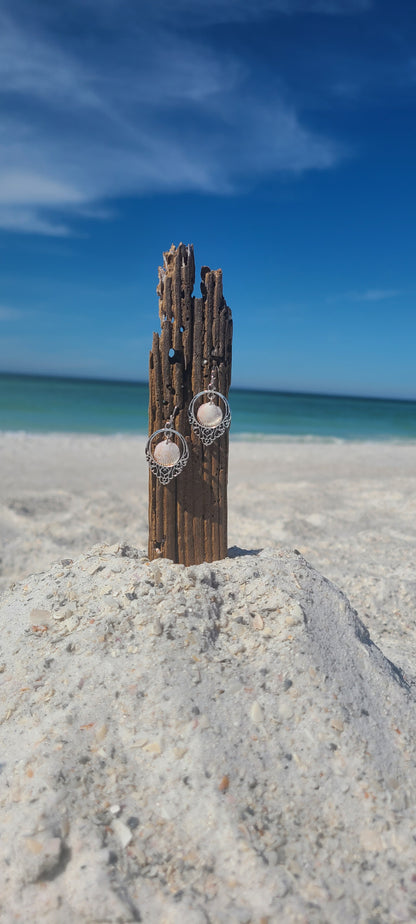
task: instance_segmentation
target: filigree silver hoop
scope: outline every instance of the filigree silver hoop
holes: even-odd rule
[[[173,478],[178,476],[185,467],[189,459],[189,452],[185,437],[173,428],[173,421],[177,408],[175,409],[164,427],[154,432],[147,441],[145,449],[145,455],[152,473],[156,475],[162,485],[167,485]],[[166,436],[164,440],[156,439],[162,435]]]
[[[214,372],[212,372],[208,389],[200,392],[194,396],[189,406],[188,413],[189,420],[192,428],[205,446],[209,446],[217,439],[224,434],[231,424],[231,416],[230,407],[228,402],[224,395],[214,389]],[[200,399],[207,397],[209,401],[201,403],[196,411],[196,406]]]

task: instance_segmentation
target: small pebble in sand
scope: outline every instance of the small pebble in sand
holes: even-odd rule
[[[60,609],[52,614],[55,621],[60,621],[68,619],[73,616],[73,611],[68,609]]]
[[[383,839],[380,834],[373,830],[369,828],[367,829],[363,829],[360,834],[360,843],[363,848],[368,851],[375,852],[379,852],[385,850],[385,843]]]
[[[95,737],[96,742],[98,743],[104,740],[107,734],[108,730],[108,726],[104,723],[97,731]]]
[[[258,702],[255,700],[251,707],[250,714],[252,721],[256,724],[260,724],[263,720],[263,712]]]
[[[51,615],[50,611],[43,609],[32,609],[29,617],[31,625],[49,625],[51,622]]]
[[[130,843],[133,837],[133,835],[129,827],[120,820],[116,818],[111,824],[112,829],[114,834],[115,834],[123,848],[127,847]]]
[[[252,616],[252,625],[254,629],[258,630],[262,630],[264,627],[264,622],[263,618],[260,614],[256,614]]]

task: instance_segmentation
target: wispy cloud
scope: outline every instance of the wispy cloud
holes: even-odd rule
[[[53,206],[57,203],[65,205],[79,204],[83,200],[78,192],[67,185],[54,179],[31,172],[11,170],[3,172],[0,176],[0,201],[5,205],[40,205]]]
[[[106,201],[120,196],[182,190],[229,195],[268,175],[331,168],[347,154],[340,144],[309,127],[286,95],[270,89],[266,64],[262,80],[254,79],[253,67],[242,57],[215,44],[199,28],[201,22],[233,22],[303,12],[333,15],[361,12],[370,6],[366,0],[260,0],[255,4],[248,0],[210,0],[178,0],[177,17],[181,11],[186,27],[175,32],[171,12],[165,0],[150,0],[137,6],[130,0],[109,0],[104,4],[89,0],[69,0],[63,16],[51,5],[0,0],[0,83],[4,114],[0,135],[0,229],[60,236],[69,235],[75,216],[108,216]]]
[[[354,300],[359,301],[378,301],[392,298],[396,298],[402,294],[401,290],[387,289],[370,289],[363,292],[355,293],[353,295]]]
[[[0,229],[15,232],[46,235],[57,237],[67,237],[73,235],[70,226],[58,220],[52,214],[49,218],[43,212],[41,208],[39,210],[22,208],[20,207],[8,209],[3,209],[0,205]]]
[[[362,291],[350,291],[327,297],[327,303],[345,302],[347,301],[360,302],[374,302],[397,298],[404,294],[402,290],[396,289],[373,288]]]

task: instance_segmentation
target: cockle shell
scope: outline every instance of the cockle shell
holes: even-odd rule
[[[177,463],[181,455],[179,447],[177,446],[175,442],[168,440],[163,440],[157,444],[153,452],[153,457],[157,463],[165,467],[171,467]]]
[[[200,424],[205,427],[213,428],[219,425],[223,418],[223,413],[220,407],[210,402],[206,403],[203,403],[198,410],[197,414],[197,418]]]

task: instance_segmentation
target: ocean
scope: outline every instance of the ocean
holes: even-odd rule
[[[231,436],[238,439],[281,438],[343,440],[416,440],[416,401],[409,401],[231,389],[229,396],[232,414]],[[148,384],[22,375],[0,374],[0,430],[11,431],[113,434],[139,434],[147,434]]]

